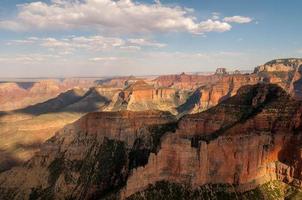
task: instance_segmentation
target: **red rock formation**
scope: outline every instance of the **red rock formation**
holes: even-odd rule
[[[28,106],[43,102],[57,96],[61,93],[65,92],[75,87],[88,88],[94,86],[94,81],[90,80],[71,79],[67,79],[61,82],[57,80],[44,80],[33,83],[31,87],[23,88],[16,83],[0,83],[0,111],[6,111],[24,108]]]
[[[171,88],[156,87],[145,82],[141,80],[130,85],[116,94],[111,103],[105,110],[130,110],[134,111],[151,110],[159,110],[168,111],[176,113],[176,108],[183,103],[184,103],[187,98],[186,93],[177,89]]]
[[[185,116],[178,122],[178,129],[174,133],[158,125],[174,122],[174,118],[166,113],[150,112],[90,113],[74,124],[66,127],[44,145],[41,151],[24,166],[13,169],[0,175],[0,197],[13,199],[33,196],[45,198],[49,195],[53,198],[63,198],[72,197],[78,199],[100,198],[110,194],[104,192],[110,189],[118,188],[126,184],[121,193],[121,198],[125,198],[137,192],[145,189],[150,185],[162,180],[184,184],[196,187],[211,183],[232,184],[238,192],[246,191],[266,182],[277,179],[301,187],[301,169],[302,159],[301,155],[302,127],[301,121],[302,107],[300,103],[292,99],[280,88],[274,85],[259,85],[247,86],[239,90],[237,95],[226,100],[205,112]],[[135,164],[143,158],[150,142],[152,143],[161,136],[159,148],[151,153],[147,163]]]
[[[249,75],[243,75],[238,74],[232,75],[222,76],[214,83],[200,87],[195,92],[195,96],[191,97],[196,99],[192,102],[190,98],[187,103],[183,105],[184,108],[180,107],[179,110],[180,112],[191,113],[197,113],[208,109],[216,105],[222,101],[236,94],[239,88],[245,85],[252,85],[256,84],[260,82],[261,78],[254,74]],[[185,105],[190,104],[192,105]]]

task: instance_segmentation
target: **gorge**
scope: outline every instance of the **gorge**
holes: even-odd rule
[[[301,150],[302,128],[302,109],[300,93],[302,89],[300,84],[302,59],[285,59],[272,61],[255,69],[253,74],[238,74],[189,75],[184,74],[132,81],[133,77],[126,78],[120,83],[116,80],[103,85],[99,83],[88,88],[75,88],[46,101],[10,111],[3,110],[1,118],[2,136],[23,133],[13,128],[19,121],[23,127],[25,121],[34,123],[43,116],[46,121],[35,128],[28,124],[28,132],[39,137],[40,144],[32,150],[24,160],[17,164],[4,168],[0,174],[0,199],[157,199],[301,199],[302,163]],[[46,134],[44,130],[47,123],[54,123],[58,116],[67,119],[66,115],[70,116],[66,123],[61,123]],[[19,143],[21,139],[15,141],[11,145]],[[6,154],[11,149],[6,147]]]

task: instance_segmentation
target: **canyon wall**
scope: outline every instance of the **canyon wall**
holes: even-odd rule
[[[225,100],[205,112],[184,116],[176,124],[176,119],[168,113],[155,111],[135,112],[126,111],[88,114],[73,124],[65,127],[43,145],[42,150],[22,167],[17,167],[0,174],[0,199],[18,199],[41,198],[64,199],[71,198],[75,199],[128,198],[161,181],[184,184],[194,188],[209,184],[229,184],[239,193],[251,190],[260,185],[272,180],[278,180],[301,187],[301,124],[301,118],[302,108],[300,102],[293,100],[286,92],[276,85],[257,84],[253,86],[246,86],[241,88],[236,95]]]

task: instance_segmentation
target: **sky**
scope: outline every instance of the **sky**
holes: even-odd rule
[[[89,77],[124,75],[149,75],[172,74],[184,72],[212,72],[218,67],[225,67],[230,70],[250,70],[259,65],[276,58],[302,57],[302,23],[301,0],[165,0],[46,0],[42,1],[32,0],[0,0],[0,77]]]

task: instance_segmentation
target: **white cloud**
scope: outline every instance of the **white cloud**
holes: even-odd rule
[[[82,29],[95,29],[102,32],[108,32],[117,34],[128,33],[168,32],[187,32],[195,34],[202,34],[208,32],[223,32],[231,29],[231,25],[226,22],[211,19],[204,21],[198,21],[192,14],[193,10],[176,6],[167,6],[162,4],[158,1],[152,4],[137,3],[130,0],[54,0],[50,3],[38,2],[27,3],[19,6],[19,11],[17,15],[14,19],[0,21],[0,28],[5,29],[18,31],[38,29],[43,30],[51,30],[55,31],[59,30]]]
[[[138,46],[145,46],[154,47],[161,48],[166,46],[166,44],[156,42],[152,41],[142,38],[137,38],[133,39],[128,39],[129,44],[133,46],[137,45]]]
[[[118,57],[97,57],[89,59],[90,61],[99,62],[99,61],[104,62],[111,61],[115,61],[119,59]]]
[[[222,20],[229,23],[238,23],[240,24],[249,23],[253,21],[253,19],[249,17],[241,16],[234,16],[230,17],[226,17]]]
[[[13,63],[22,64],[28,64],[39,63],[45,61],[47,61],[59,58],[61,57],[57,55],[47,54],[18,54],[20,55],[16,55],[4,56],[0,57],[0,62],[2,63],[9,64]]]
[[[139,50],[143,47],[162,48],[166,46],[166,44],[161,43],[143,38],[134,38],[126,40],[116,37],[106,37],[98,35],[94,36],[79,36],[81,37],[72,36],[59,39],[55,38],[44,38],[30,37],[26,39],[16,40],[11,40],[5,44],[10,45],[36,45],[57,53],[61,55],[67,55],[71,54],[77,50],[83,50],[95,52],[109,50],[114,50],[118,49],[127,50]]]
[[[18,21],[9,20],[5,20],[1,21],[0,19],[0,29],[4,29],[12,31],[24,31],[26,30],[26,26],[25,26],[17,20]]]
[[[114,49],[112,48],[123,46],[125,42],[121,39],[120,38],[108,37],[98,36],[94,36],[86,37],[82,36],[80,37],[73,37],[60,39],[50,38],[43,38],[39,40],[40,45],[44,47],[58,49],[62,49],[66,50],[73,51],[77,49],[83,49],[95,51],[99,51],[109,49]]]
[[[124,46],[120,47],[121,49],[134,51],[139,50],[141,50],[141,47],[139,46],[131,45],[127,45],[129,46]]]
[[[215,20],[219,20],[220,18],[220,13],[218,12],[213,12],[212,15],[212,19]]]

